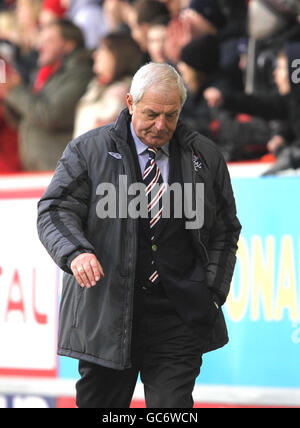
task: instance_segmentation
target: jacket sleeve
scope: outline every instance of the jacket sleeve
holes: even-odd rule
[[[48,252],[58,266],[68,273],[72,273],[70,269],[70,263],[73,258],[80,253],[89,252],[93,253],[94,249],[90,242],[85,237],[84,231],[89,209],[90,185],[90,181],[84,159],[74,139],[67,147],[58,163],[53,177],[46,191],[38,203],[38,214],[37,225],[39,237]]]
[[[277,95],[271,95],[267,97],[263,97],[254,95],[248,95],[244,93],[228,93],[224,95],[224,101],[223,108],[238,113],[245,113],[254,116],[259,116],[267,120],[271,120],[276,119],[283,120],[287,118],[287,108],[290,99],[290,95],[283,96]]]
[[[241,229],[241,225],[237,217],[236,206],[229,174],[227,166],[223,156],[219,156],[217,171],[215,178],[214,187],[216,202],[216,221],[211,229],[208,244],[208,250],[209,262],[206,268],[206,276],[207,284],[218,296],[222,305],[225,301],[229,292],[236,261],[236,257],[237,245]]]

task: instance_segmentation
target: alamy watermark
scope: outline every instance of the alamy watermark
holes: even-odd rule
[[[6,83],[6,64],[4,60],[0,59],[0,85],[2,82],[2,84]]]
[[[101,197],[96,206],[96,213],[98,217],[102,219],[109,218],[149,218],[149,202],[145,184],[137,182],[128,186],[127,175],[120,175],[117,187],[111,183],[102,183],[97,186],[96,194]],[[178,218],[185,219],[185,229],[197,229],[202,227],[204,222],[204,183],[184,183],[183,185],[179,183],[173,183],[169,185],[165,183],[161,185],[156,184],[150,192],[151,200],[155,200],[156,195],[162,190],[162,218]],[[160,204],[156,203],[150,210],[151,218],[155,218],[160,209]],[[173,208],[171,213],[171,205]]]
[[[296,84],[300,83],[300,59],[294,59],[292,63],[292,68],[295,69],[292,73],[291,78],[292,82],[295,84]]]

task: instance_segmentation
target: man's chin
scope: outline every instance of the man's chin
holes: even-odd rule
[[[144,143],[150,146],[158,148],[163,146],[169,141],[164,137],[151,137],[146,139],[148,140]]]

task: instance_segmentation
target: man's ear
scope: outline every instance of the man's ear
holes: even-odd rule
[[[127,105],[129,110],[129,112],[132,116],[133,112],[133,101],[132,97],[130,93],[127,93],[126,98]]]

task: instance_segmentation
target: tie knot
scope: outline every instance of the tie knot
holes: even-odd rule
[[[150,159],[155,159],[156,155],[158,151],[158,149],[153,147],[154,148],[149,148],[147,149],[149,156]]]

